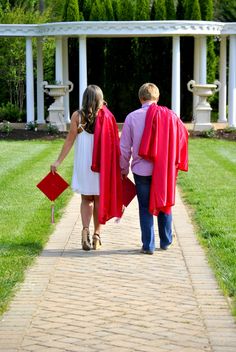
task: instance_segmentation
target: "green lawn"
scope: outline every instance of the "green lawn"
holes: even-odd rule
[[[5,310],[9,301],[14,293],[14,289],[17,283],[22,281],[24,277],[24,271],[32,262],[42,249],[54,227],[50,222],[50,201],[35,186],[49,171],[50,164],[55,160],[62,146],[63,140],[57,140],[55,141],[0,141],[0,314]],[[71,191],[67,190],[56,200],[55,207],[55,220],[57,221],[64,207],[68,201],[71,195]],[[71,153],[61,166],[59,172],[70,184],[71,178],[73,153]]]
[[[33,261],[42,249],[54,227],[50,222],[50,202],[35,186],[49,170],[50,163],[54,161],[62,145],[62,140],[54,141],[30,141],[16,142],[0,141],[0,314],[5,310],[13,294],[17,283],[23,280],[25,270]],[[190,139],[189,143],[190,165],[188,173],[179,173],[179,181],[184,199],[191,207],[194,220],[197,225],[199,238],[207,250],[210,262],[215,271],[218,280],[225,293],[236,301],[236,150],[236,143],[232,142],[206,139]],[[60,168],[59,172],[70,183],[72,170],[73,154],[72,152]],[[71,191],[67,190],[56,202],[56,221],[60,216],[61,212],[71,195]]]
[[[232,298],[233,308],[234,313],[236,313],[236,143],[224,140],[204,139],[190,139],[189,144],[189,154],[190,164],[188,173],[179,173],[179,184],[182,190],[182,194],[186,203],[189,204],[193,211],[193,218],[197,226],[197,233],[201,242],[207,250],[209,261],[213,268],[219,283],[226,295]]]

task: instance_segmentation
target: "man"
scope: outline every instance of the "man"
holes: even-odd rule
[[[176,181],[178,170],[188,171],[188,154],[187,149],[188,133],[184,125],[174,112],[165,107],[156,105],[159,99],[159,89],[154,83],[144,83],[139,90],[139,97],[142,107],[130,113],[126,118],[122,131],[120,143],[121,153],[121,157],[120,164],[123,177],[127,177],[129,170],[129,163],[132,155],[131,169],[133,173],[135,182],[139,206],[139,212],[142,244],[141,253],[148,254],[153,254],[155,250],[155,241],[153,215],[158,216],[158,226],[160,242],[160,248],[166,250],[172,242],[172,220],[171,207],[175,202],[175,193]]]

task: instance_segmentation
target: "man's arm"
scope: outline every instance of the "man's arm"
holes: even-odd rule
[[[120,163],[121,171],[122,175],[128,175],[129,171],[129,164],[132,152],[132,145],[133,143],[132,138],[130,125],[130,121],[129,117],[127,117],[124,123],[122,130],[120,141],[120,146],[121,154]]]

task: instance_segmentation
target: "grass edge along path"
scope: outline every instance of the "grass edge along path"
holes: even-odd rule
[[[219,285],[229,300],[233,315],[236,315],[236,213],[236,143],[222,140],[206,139],[189,139],[189,173],[179,173],[178,182],[182,198],[185,204],[189,207],[190,215],[194,222],[198,239],[205,249],[209,263],[213,270]]]
[[[61,148],[63,140],[47,141],[35,141],[0,141],[0,249],[0,315],[6,310],[17,289],[19,283],[23,281],[25,270],[31,265],[42,250],[54,228],[51,222],[51,202],[38,189],[36,185],[49,171],[49,166],[56,158]],[[72,194],[71,190],[67,189],[55,202],[55,222],[58,222]],[[71,152],[58,171],[70,184],[71,180],[73,157],[73,153]]]

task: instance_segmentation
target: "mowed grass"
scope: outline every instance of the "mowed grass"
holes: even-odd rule
[[[8,304],[14,293],[18,283],[23,280],[25,269],[32,263],[34,259],[41,251],[54,227],[51,223],[51,202],[36,188],[36,184],[49,172],[50,165],[56,158],[62,146],[63,140],[47,141],[38,141],[0,141],[0,314],[6,309]],[[55,201],[55,220],[58,221],[64,207],[67,203],[72,193],[68,189]],[[59,173],[70,183],[71,180],[73,157],[72,151],[59,169]]]
[[[200,240],[207,250],[209,261],[214,270],[219,283],[225,294],[232,298],[232,306],[234,314],[236,313],[236,143],[224,140],[204,139],[190,139],[189,144],[189,154],[190,164],[188,173],[179,173],[179,182],[184,200],[191,206],[193,218],[197,226],[197,233]]]

